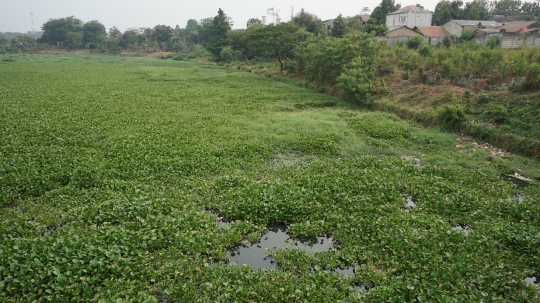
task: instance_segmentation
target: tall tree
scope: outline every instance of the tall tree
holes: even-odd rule
[[[495,0],[492,4],[493,8],[492,13],[494,15],[499,15],[510,16],[517,15],[521,14],[522,3],[521,0]]]
[[[395,4],[395,0],[382,0],[382,1],[373,11],[371,15],[371,18],[373,18],[377,20],[379,24],[385,24],[386,22],[386,17],[388,14],[397,10],[400,8],[400,4]]]
[[[187,22],[186,29],[189,31],[197,31],[199,28],[199,23],[194,19],[189,19]]]
[[[230,18],[225,14],[221,8],[220,8],[217,15],[213,18],[211,23],[203,26],[204,33],[207,40],[205,41],[204,46],[213,56],[216,59],[218,59],[223,47],[229,45],[228,34],[231,30],[232,23]]]
[[[491,15],[489,11],[489,4],[487,0],[475,0],[466,3],[463,11],[463,15],[464,19],[469,20],[485,20],[490,19]]]
[[[433,20],[433,24],[437,26],[441,26],[453,19],[461,19],[463,14],[461,7],[464,3],[460,0],[456,0],[452,1],[446,0],[442,0],[436,5],[434,13],[432,18]]]
[[[247,21],[246,28],[256,24],[261,24],[262,26],[263,22],[263,21],[257,18],[251,18]]]
[[[120,30],[115,26],[111,27],[113,28],[110,28],[108,35],[111,38],[117,38],[121,36],[122,34]]]
[[[302,28],[290,23],[282,23],[277,25],[272,24],[261,27],[251,27],[246,30],[245,37],[249,51],[249,56],[252,57],[256,56],[263,58],[274,59],[279,61],[281,73],[284,69],[283,59],[294,56],[294,51],[297,45],[305,40],[308,36],[312,35]]]
[[[104,25],[97,20],[93,20],[84,24],[82,28],[83,36],[83,43],[96,45],[102,43],[106,37],[106,30]]]
[[[44,23],[42,27],[43,33],[42,37],[37,41],[40,43],[55,44],[59,45],[65,42],[69,32],[82,32],[83,22],[79,19],[78,19],[73,16],[68,17],[56,19],[51,19],[45,23]]]
[[[385,23],[379,24],[377,20],[373,18],[370,18],[366,23],[366,24],[362,29],[362,31],[368,34],[372,34],[372,33],[376,36],[384,36],[386,32],[388,29],[387,25]]]
[[[322,33],[323,29],[323,24],[320,18],[319,18],[315,15],[307,12],[302,8],[299,13],[296,14],[292,19],[292,23],[300,27],[306,28],[307,31],[312,33],[314,34],[318,34]]]
[[[340,13],[334,20],[333,26],[331,30],[331,36],[340,38],[342,37],[346,34],[347,30],[347,24],[345,20]]]
[[[173,33],[173,29],[169,26],[163,25],[158,25],[154,27],[154,28],[151,35],[154,41],[160,44],[167,42],[171,39]]]

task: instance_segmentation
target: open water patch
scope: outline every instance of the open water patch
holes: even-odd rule
[[[256,269],[276,269],[276,263],[274,259],[268,255],[268,250],[273,249],[299,249],[311,254],[318,252],[324,252],[334,250],[334,240],[328,236],[323,236],[314,238],[298,239],[291,238],[287,233],[287,226],[284,224],[269,224],[265,232],[259,241],[252,243],[237,245],[230,249],[226,254],[229,263],[238,266],[248,265]]]
[[[58,224],[49,225],[45,227],[43,232],[43,236],[54,233],[55,232],[59,229],[65,226],[67,224],[64,222],[62,222]]]
[[[517,187],[522,188],[529,186],[529,180],[524,177],[517,175],[501,175],[501,177],[503,180],[511,182],[517,186]]]

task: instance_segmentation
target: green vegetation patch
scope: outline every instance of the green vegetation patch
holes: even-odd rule
[[[540,274],[540,184],[529,178],[526,187],[519,187],[501,175],[539,176],[540,164],[535,160],[514,156],[500,158],[470,144],[457,144],[455,135],[427,129],[391,114],[362,110],[333,97],[240,71],[172,60],[90,56],[26,55],[3,67],[0,82],[0,250],[0,302],[102,302],[117,301],[152,302],[259,301],[439,302],[482,301],[524,302],[539,301],[539,288],[524,280]],[[227,265],[227,252],[236,245],[258,241],[272,223],[284,223],[294,238],[312,238],[325,235],[335,240],[333,250],[309,253],[299,250],[268,250],[268,257],[277,262],[276,270],[254,270],[249,266]],[[354,268],[353,274],[343,275],[334,271],[340,268]],[[505,112],[494,108],[484,109],[487,114]],[[218,226],[217,214],[228,223]]]

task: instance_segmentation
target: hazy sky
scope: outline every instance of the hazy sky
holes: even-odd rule
[[[362,1],[342,0],[327,1],[321,0],[316,1],[298,0],[275,0],[271,1],[261,0],[193,0],[189,1],[175,0],[0,0],[0,32],[26,32],[32,30],[32,22],[31,13],[33,13],[35,31],[39,31],[42,25],[51,18],[74,16],[85,22],[93,20],[97,20],[104,24],[107,30],[115,25],[122,31],[132,27],[153,27],[159,24],[168,25],[174,28],[177,24],[183,29],[189,19],[201,19],[215,16],[221,7],[234,23],[233,28],[245,28],[248,18],[267,16],[267,20],[271,22],[273,18],[266,14],[268,8],[274,8],[279,11],[283,21],[290,20],[292,6],[295,14],[302,8],[324,20],[334,18],[341,13],[344,16],[352,16],[360,13],[362,7],[368,7],[372,10],[382,0],[366,0]],[[439,0],[414,0],[409,3],[396,0],[404,6],[419,3],[432,12]]]

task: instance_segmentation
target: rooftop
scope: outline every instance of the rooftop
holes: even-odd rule
[[[445,28],[441,26],[416,26],[414,29],[418,32],[424,36],[429,37],[444,37],[449,34]]]
[[[540,23],[536,21],[528,21],[524,22],[508,22],[503,25],[499,28],[499,30],[503,30],[507,32],[517,32],[522,31],[522,28],[527,28],[527,32],[531,29],[531,25],[535,25],[537,26],[532,26],[532,28],[536,28],[540,27]]]
[[[433,13],[421,7],[419,7],[414,5],[410,5],[399,9],[399,10],[389,13],[389,15],[396,14],[406,13],[410,11],[412,12],[431,13]]]
[[[495,21],[483,20],[451,20],[448,22],[453,22],[458,24],[462,26],[479,26],[477,25],[488,26],[497,27],[502,25],[502,24]]]

